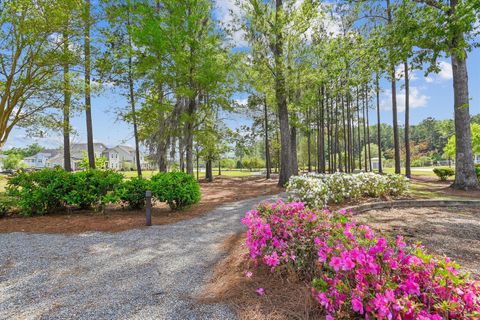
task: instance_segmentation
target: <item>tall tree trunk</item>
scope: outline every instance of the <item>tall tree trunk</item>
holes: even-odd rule
[[[455,178],[453,187],[457,189],[467,190],[479,188],[479,182],[475,172],[472,147],[469,107],[468,76],[466,58],[459,56],[458,52],[453,51],[451,56],[454,94],[454,119],[455,125],[456,147]],[[457,35],[457,42],[463,38],[462,35]]]
[[[298,175],[298,167],[297,148],[297,129],[294,124],[291,127],[291,148],[293,173],[294,175]]]
[[[129,93],[131,108],[133,127],[134,131],[135,149],[136,168],[138,177],[142,176],[141,160],[140,156],[139,143],[138,130],[136,113],[135,100],[134,90],[133,69],[133,60],[131,55],[129,52],[128,61],[128,75],[129,89]],[[128,28],[131,24],[130,15],[130,6],[127,6],[127,10],[128,20],[127,18]],[[129,48],[132,50],[132,41],[130,33],[128,33]]]
[[[404,64],[405,88],[405,125],[404,129],[405,141],[405,173],[406,177],[411,178],[410,150],[409,127],[409,79],[408,60],[405,60]]]
[[[307,155],[308,159],[307,164],[307,168],[308,172],[312,172],[311,152],[311,134],[310,125],[311,127],[310,120],[311,112],[310,107],[308,107],[307,114]]]
[[[322,173],[325,173],[326,166],[325,165],[325,155],[324,136],[325,134],[324,129],[325,131],[324,124],[324,88],[322,85],[321,92],[319,103],[320,109],[318,129],[318,138],[317,136],[318,150],[319,167],[318,171]]]
[[[265,152],[266,172],[266,179],[270,179],[271,177],[271,168],[270,151],[269,147],[268,126],[268,113],[267,98],[265,94],[264,101],[264,126],[265,146]]]
[[[284,42],[282,31],[283,32],[282,28],[277,28],[275,36],[276,36],[274,49],[275,71],[275,91],[279,118],[280,136],[280,147],[281,151],[280,162],[279,186],[284,186],[288,181],[294,172],[291,150],[291,137],[289,119],[286,95],[286,87],[284,71],[284,52],[283,48]],[[276,0],[275,26],[279,26],[279,19],[283,19],[283,0]]]
[[[86,118],[87,140],[87,149],[89,165],[90,169],[95,169],[95,157],[93,139],[93,129],[91,109],[91,73],[90,40],[90,0],[85,0],[85,9],[84,16],[85,14],[84,39],[84,45],[85,67],[85,76],[84,80],[85,84],[85,110]]]
[[[206,165],[206,169],[205,176],[207,181],[209,182],[213,182],[213,175],[212,160],[207,160]]]
[[[342,94],[341,99],[342,118],[343,136],[343,142],[344,162],[344,166],[346,173],[350,172],[349,168],[348,153],[347,132],[347,128],[345,116],[345,104],[344,97]]]
[[[362,154],[361,156],[362,151],[361,138],[360,119],[360,111],[359,94],[358,85],[356,89],[357,99],[356,97],[357,103],[357,126],[358,144],[359,164],[359,169],[361,172],[362,164]]]
[[[391,82],[392,102],[393,125],[394,147],[395,171],[395,173],[400,174],[401,172],[400,149],[399,139],[398,124],[397,102],[396,91],[396,83],[395,66],[393,62],[391,62],[390,69]],[[392,15],[391,11],[390,0],[386,0],[387,20],[388,24],[392,24]]]
[[[381,146],[382,148],[381,133],[381,128],[380,107],[380,99],[379,94],[380,96],[379,80],[379,76],[380,75],[376,74],[376,81],[375,85],[376,97],[376,101],[377,121],[377,133],[378,153],[378,157],[379,173],[383,173],[382,162],[382,153]]]
[[[372,171],[371,151],[370,134],[369,115],[369,101],[368,96],[369,98],[368,91],[368,85],[365,86],[366,104],[366,126],[367,130],[366,137],[366,142],[368,147],[367,152],[368,150],[368,157],[369,171]]]
[[[367,140],[366,135],[367,137],[366,122],[366,102],[367,98],[366,96],[366,92],[364,92],[362,111],[363,116],[362,123],[363,129],[363,133],[364,153],[364,168],[366,173],[368,170],[368,165],[367,167],[368,159]]]
[[[63,66],[63,88],[64,92],[63,115],[63,143],[64,165],[64,169],[67,171],[72,171],[71,159],[70,144],[70,118],[71,96],[71,90],[69,68],[69,63],[70,62],[66,61]],[[63,36],[63,51],[65,56],[64,59],[67,59],[69,52],[69,36],[68,32],[64,29]]]
[[[185,150],[186,152],[186,172],[193,175],[193,135],[194,127],[193,118],[196,108],[196,96],[189,98],[189,103],[187,113],[188,111],[189,118],[186,124]]]
[[[392,81],[391,79],[392,102],[392,108],[393,120],[392,118],[393,126],[394,148],[394,151],[395,173],[400,174],[401,172],[400,148],[399,142],[398,121],[396,90],[395,67],[392,64],[391,69],[391,73]]]

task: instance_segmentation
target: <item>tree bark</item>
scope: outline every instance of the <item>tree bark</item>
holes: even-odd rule
[[[283,187],[294,173],[291,151],[291,137],[288,110],[286,96],[286,87],[284,71],[284,56],[283,49],[284,41],[281,28],[277,28],[275,36],[274,54],[275,66],[275,91],[279,118],[280,136],[280,166],[279,185]],[[278,19],[283,15],[283,0],[276,0],[276,9],[275,18],[276,26],[280,25]]]
[[[378,149],[379,173],[383,173],[382,162],[382,152],[381,147],[382,143],[381,138],[381,128],[380,107],[380,99],[379,94],[380,96],[379,81],[379,76],[380,75],[376,74],[376,84],[375,82],[376,89],[375,87],[376,93],[376,99],[377,119],[377,137]]]
[[[133,127],[134,131],[135,149],[136,166],[138,178],[142,176],[142,168],[141,168],[138,131],[136,112],[135,101],[134,87],[133,72],[133,60],[131,55],[129,52],[128,61],[128,71],[129,93],[132,116]],[[127,13],[128,17],[127,21],[129,28],[131,24],[130,17],[130,6],[127,6]],[[130,33],[128,33],[128,37],[130,50],[132,49],[132,41]]]
[[[265,94],[264,101],[264,126],[265,146],[265,152],[266,172],[266,179],[270,179],[271,177],[271,167],[270,152],[269,147],[268,126],[268,117],[267,98]]]
[[[72,171],[71,161],[70,142],[70,118],[71,96],[71,91],[69,69],[69,62],[65,61],[63,68],[64,95],[63,112],[63,144],[64,166],[65,171]],[[68,45],[69,47],[68,32],[65,30],[63,33],[63,51],[65,55],[64,59],[67,59],[69,52]]]
[[[393,62],[391,62],[390,69],[391,80],[392,104],[393,124],[394,146],[395,171],[395,173],[400,174],[401,172],[400,150],[398,128],[398,117],[397,110],[396,87],[396,83],[395,66]],[[392,24],[392,15],[391,11],[390,0],[386,0],[387,8],[387,16],[388,24]]]
[[[454,96],[454,115],[456,142],[456,155],[454,188],[464,190],[479,189],[479,182],[475,172],[472,147],[469,107],[468,76],[466,59],[459,56],[453,51],[451,57],[452,65]]]
[[[84,80],[85,84],[85,110],[86,118],[87,140],[87,149],[89,166],[91,169],[95,169],[95,158],[93,138],[93,127],[91,109],[91,78],[90,35],[90,0],[85,0],[85,18],[84,45],[85,67],[85,76]]]
[[[213,173],[212,164],[212,160],[207,160],[206,165],[206,169],[205,176],[207,181],[209,182],[213,182]]]
[[[409,79],[408,60],[405,60],[404,64],[405,88],[405,125],[404,129],[405,141],[405,173],[406,177],[411,178],[410,150],[409,127]]]

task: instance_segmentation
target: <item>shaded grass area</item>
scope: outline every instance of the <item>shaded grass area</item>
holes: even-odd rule
[[[437,177],[433,171],[433,167],[412,167],[411,170],[412,176],[416,176],[421,177],[421,176],[428,177]],[[393,168],[383,168],[384,173],[394,173],[395,169]],[[401,173],[405,175],[405,168],[401,168]],[[445,167],[437,167],[440,168],[447,168]],[[451,178],[454,179],[453,175]]]
[[[254,175],[255,172],[251,172],[247,170],[232,170],[222,169],[221,172],[221,176],[230,177],[248,177]],[[155,170],[151,170],[149,171],[142,171],[142,174],[144,178],[150,178],[154,175],[158,173],[159,172]],[[125,171],[127,172],[122,172],[126,178],[130,178],[138,176],[136,171]],[[205,172],[203,171],[199,171],[199,178],[201,179],[205,178]],[[219,176],[218,168],[213,170],[213,175],[215,176]],[[194,170],[194,174],[195,178],[197,176],[197,172],[195,171]]]

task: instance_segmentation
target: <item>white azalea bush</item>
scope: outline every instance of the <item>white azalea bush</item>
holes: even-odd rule
[[[395,174],[382,175],[369,172],[365,173],[349,174],[338,172],[330,175],[324,174],[310,174],[302,176],[295,176],[291,177],[287,185],[287,192],[290,194],[291,200],[302,201],[310,207],[324,207],[329,203],[341,203],[348,200],[353,200],[365,197],[372,197],[376,198],[390,196],[398,196],[407,191],[409,182],[407,178],[401,175]]]

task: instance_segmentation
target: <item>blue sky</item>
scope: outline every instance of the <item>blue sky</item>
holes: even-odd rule
[[[411,124],[415,124],[428,117],[433,117],[437,119],[444,119],[453,118],[453,89],[450,60],[444,58],[440,64],[441,70],[440,74],[431,74],[425,78],[423,70],[414,70],[411,76],[411,91],[410,95],[411,111]],[[133,145],[133,130],[131,126],[117,119],[116,110],[127,106],[127,101],[119,92],[115,92],[112,88],[107,88],[101,93],[93,97],[92,106],[94,141],[102,142],[109,146],[120,144]],[[469,54],[468,63],[470,99],[471,97],[470,111],[471,115],[480,113],[480,49],[476,49]],[[59,147],[62,143],[61,132],[49,134],[45,139],[34,139],[27,136],[24,130],[18,128],[13,130],[5,147],[22,146],[37,142],[47,147]],[[381,116],[382,122],[391,123],[392,119],[390,89],[390,84],[385,80],[381,80],[382,89],[381,100]],[[72,125],[76,133],[72,136],[72,142],[86,142],[85,118],[83,113],[73,117]],[[228,20],[228,10],[233,8],[233,0],[217,2],[218,7],[215,14],[220,20]],[[229,127],[235,128],[243,124],[250,123],[248,119],[242,116],[227,113],[225,121]],[[397,99],[399,106],[399,122],[403,123],[404,115],[403,111],[404,95],[400,87],[404,84],[402,79],[397,84],[398,95]],[[370,110],[370,123],[376,123],[376,111]],[[236,94],[232,99],[241,100],[246,99],[244,94]],[[233,39],[239,43],[241,39]]]

